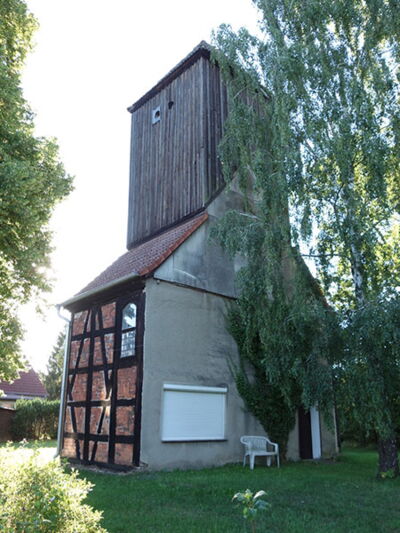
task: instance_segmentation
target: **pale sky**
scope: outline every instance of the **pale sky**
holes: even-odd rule
[[[128,197],[130,127],[130,115],[126,109],[147,91],[202,40],[210,41],[211,31],[223,23],[231,24],[235,30],[244,25],[251,31],[257,31],[257,13],[250,0],[154,0],[149,2],[132,0],[27,0],[28,7],[38,20],[40,27],[35,36],[35,49],[28,57],[23,79],[24,95],[36,115],[36,134],[56,138],[59,144],[61,158],[68,173],[75,176],[75,191],[55,211],[51,225],[54,232],[53,274],[55,290],[46,297],[49,305],[44,320],[37,315],[32,304],[21,312],[26,331],[23,351],[36,370],[44,370],[56,338],[64,323],[57,316],[54,305],[69,299],[125,251]]]

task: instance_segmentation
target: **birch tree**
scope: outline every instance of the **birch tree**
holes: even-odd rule
[[[244,28],[235,34],[228,26],[221,27],[216,35],[216,43],[222,54],[218,56],[229,84],[237,86],[232,93],[232,113],[222,148],[222,156],[227,177],[235,170],[246,188],[246,171],[252,173],[261,211],[269,224],[274,207],[270,200],[281,190],[280,214],[288,204],[291,249],[297,248],[315,265],[327,299],[341,314],[342,325],[351,330],[340,366],[347,372],[347,385],[359,394],[355,409],[360,413],[373,410],[369,425],[379,433],[380,473],[398,474],[395,428],[390,413],[392,387],[378,386],[387,380],[390,358],[377,355],[387,346],[381,338],[370,352],[360,349],[366,338],[374,339],[367,321],[382,305],[392,327],[397,321],[399,285],[399,229],[400,189],[399,145],[400,133],[399,76],[400,3],[393,0],[342,0],[335,2],[324,0],[255,0],[254,4],[259,8],[261,37],[252,36]],[[264,117],[271,129],[258,144],[253,142],[258,131],[248,112],[243,112],[242,90],[264,95]],[[400,362],[400,352],[392,341],[396,334],[388,332],[392,362],[396,368]],[[360,373],[355,370],[360,363],[374,379],[369,385],[360,386]],[[355,335],[354,324],[361,324],[362,337]],[[368,390],[375,389],[373,394],[363,394]]]

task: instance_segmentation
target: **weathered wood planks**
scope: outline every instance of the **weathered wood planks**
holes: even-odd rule
[[[194,63],[192,62],[167,84],[140,105],[132,107],[132,129],[131,164],[128,227],[128,248],[202,208],[223,184],[222,175],[217,153],[218,145],[222,135],[223,125],[227,112],[227,96],[218,67],[212,64],[209,59],[201,55]],[[152,124],[152,111],[160,105],[160,122]]]

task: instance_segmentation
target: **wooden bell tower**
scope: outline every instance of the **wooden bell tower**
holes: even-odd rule
[[[217,148],[222,136],[223,124],[227,114],[227,93],[218,68],[210,59],[210,46],[203,41],[155,86],[128,109],[132,114],[131,160],[127,245],[128,249],[204,208],[223,187],[223,179],[217,155]]]

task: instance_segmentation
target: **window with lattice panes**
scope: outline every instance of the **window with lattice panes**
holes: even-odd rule
[[[120,357],[122,358],[136,355],[135,354],[136,326],[137,308],[134,303],[128,303],[124,308],[122,312],[121,339],[121,350]]]

